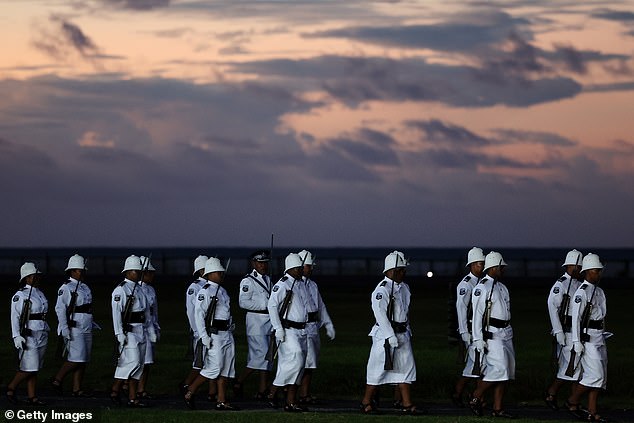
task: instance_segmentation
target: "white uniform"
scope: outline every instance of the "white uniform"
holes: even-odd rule
[[[22,310],[26,301],[30,301],[30,317],[26,325],[27,333],[23,336],[26,340],[26,346],[22,353],[22,357],[19,363],[19,370],[26,372],[37,372],[42,368],[44,361],[44,356],[48,342],[49,326],[46,320],[46,314],[48,311],[48,301],[42,292],[37,288],[27,285],[15,293],[12,299],[11,308],[11,329],[13,338],[20,336],[20,328],[19,321]]]
[[[203,342],[210,337],[212,343],[211,348],[205,351],[204,364],[199,374],[209,379],[215,379],[219,377],[233,378],[235,374],[235,346],[232,331],[232,321],[230,313],[230,300],[226,290],[214,282],[210,281],[199,291],[195,305],[194,316],[197,331]],[[215,296],[217,298],[213,318],[213,323],[209,333],[205,326],[205,317]]]
[[[133,378],[139,380],[143,371],[145,352],[147,340],[144,326],[144,322],[151,318],[149,309],[145,295],[139,284],[126,279],[115,288],[112,294],[112,307],[113,327],[115,336],[126,333],[126,341],[122,351],[120,344],[118,348],[121,352],[117,364],[114,377],[117,379],[124,379]],[[132,295],[134,289],[134,299],[132,307],[132,317],[128,328],[123,327],[122,315],[128,298]],[[148,328],[148,330],[153,330],[153,328]]]
[[[557,280],[551,289],[547,302],[548,309],[552,330],[552,335],[563,332],[565,335],[565,346],[557,345],[556,352],[558,359],[558,367],[557,378],[563,380],[578,381],[580,373],[580,368],[577,368],[574,375],[570,377],[565,374],[569,364],[570,360],[572,344],[571,325],[572,297],[580,285],[580,281],[572,278],[566,272],[564,275]],[[568,297],[568,303],[567,310],[563,311],[564,318],[564,322],[560,321],[559,314],[565,297]]]
[[[479,279],[472,273],[470,273],[462,279],[457,286],[456,291],[457,294],[456,307],[458,323],[458,332],[461,336],[466,333],[471,334],[472,327],[471,322],[473,314],[472,307],[472,293],[473,289],[477,284]],[[473,372],[475,356],[476,352],[473,343],[466,343],[465,346],[465,366],[461,376],[472,378],[477,378],[481,376]]]
[[[58,320],[57,334],[69,340],[65,341],[68,352],[66,360],[70,362],[85,363],[90,361],[92,346],[92,327],[93,323],[92,304],[92,296],[91,289],[84,283],[70,277],[59,289],[55,309]],[[70,316],[69,307],[73,296],[76,296],[74,311]]]
[[[142,288],[147,300],[147,302],[150,312],[150,319],[145,322],[146,337],[148,338],[148,342],[146,344],[146,349],[144,361],[144,364],[154,364],[156,343],[150,342],[149,339],[149,329],[151,325],[154,330],[154,332],[157,336],[160,335],[160,326],[158,320],[158,306],[156,292],[153,286],[143,282],[144,283],[140,283],[140,288]]]
[[[247,368],[259,370],[264,370],[271,371],[273,363],[265,359],[269,346],[271,334],[273,330],[268,312],[268,303],[271,291],[271,285],[270,278],[266,275],[261,275],[254,269],[242,279],[240,285],[239,300],[239,304],[241,308],[246,310],[246,331],[248,346]]]
[[[607,312],[606,298],[603,290],[599,287],[588,282],[584,281],[575,293],[572,303],[572,342],[584,342],[584,350],[580,358],[581,375],[580,384],[588,387],[605,389],[607,385],[607,366],[608,360],[604,334],[604,322]],[[591,303],[592,307],[586,329],[581,319],[586,306]]]
[[[273,385],[281,387],[292,384],[300,385],[303,373],[307,350],[307,335],[305,327],[308,317],[306,306],[308,293],[302,280],[296,280],[287,273],[274,285],[268,303],[268,308],[272,326],[275,331],[285,331],[285,340],[279,344],[277,373]],[[289,306],[284,314],[280,315],[280,308],[288,291],[292,291],[292,299]]]
[[[472,333],[474,342],[482,340],[486,341],[487,349],[484,359],[487,367],[483,367],[483,381],[494,382],[511,380],[515,378],[515,356],[513,344],[513,332],[510,322],[511,318],[510,303],[510,298],[508,290],[500,281],[494,281],[490,276],[485,276],[473,290],[472,297],[473,310]],[[489,298],[491,302],[489,328],[488,328],[491,338],[487,340],[484,336],[483,317],[486,308],[486,304]]]
[[[411,343],[411,330],[408,318],[411,294],[409,287],[405,282],[396,283],[386,276],[377,286],[372,293],[371,298],[372,309],[376,322],[369,333],[372,338],[372,344],[367,366],[367,385],[375,385],[401,383],[410,383],[416,380],[416,370]],[[392,336],[397,336],[398,346],[392,351],[393,365],[393,370],[384,370],[385,360],[385,341]],[[390,322],[387,311],[391,295],[393,299],[393,323]]]
[[[198,370],[202,368],[203,360],[203,349],[197,347],[200,336],[197,330],[194,315],[195,305],[197,301],[198,294],[201,289],[207,282],[204,278],[200,277],[191,283],[188,288],[186,294],[186,312],[192,335],[192,351],[194,351],[194,355],[192,361],[192,367]]]
[[[332,325],[332,322],[319,291],[317,284],[309,278],[303,277],[303,283],[308,294],[306,307],[308,315],[308,323],[306,324],[307,340],[307,352],[305,368],[312,369],[317,368],[320,351],[320,341],[319,330],[322,326]]]

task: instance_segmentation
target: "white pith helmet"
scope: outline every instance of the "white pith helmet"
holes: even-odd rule
[[[563,263],[562,267],[569,265],[575,265],[580,266],[582,262],[582,254],[579,250],[573,249],[567,253],[564,263]]]
[[[156,271],[156,270],[151,263],[150,259],[144,256],[140,256],[139,259],[141,263],[143,270],[148,271]]]
[[[132,255],[127,258],[126,258],[122,272],[123,273],[130,270],[136,270],[141,271],[142,267],[141,262],[139,257],[135,255]]]
[[[603,269],[603,264],[601,263],[598,255],[592,253],[588,253],[583,259],[581,272],[592,269]]]
[[[485,258],[485,262],[484,271],[488,270],[490,268],[497,266],[506,266],[507,264],[503,259],[502,255],[498,252],[492,251],[487,254]]]
[[[194,275],[200,270],[205,268],[205,264],[209,257],[208,257],[204,255],[199,255],[194,261],[193,265],[194,269],[193,274]]]
[[[68,264],[65,270],[66,271],[68,271],[74,269],[86,269],[85,264],[85,258],[77,254],[76,254],[69,258]]]
[[[384,273],[391,269],[405,267],[409,264],[405,258],[403,253],[399,251],[395,250],[386,256],[384,262]]]
[[[298,254],[303,262],[304,260],[304,265],[309,265],[313,266],[314,264],[314,258],[312,253],[306,250],[301,250]]]
[[[482,249],[478,247],[474,247],[469,250],[467,257],[467,261],[466,265],[467,267],[474,262],[485,261],[485,256]]]
[[[204,275],[206,275],[213,272],[223,272],[226,270],[225,269],[218,258],[214,257],[211,257],[206,260],[204,268]]]
[[[286,272],[291,269],[298,267],[302,268],[303,264],[303,261],[299,254],[293,253],[289,253],[285,259],[285,269],[284,271]]]
[[[34,263],[30,262],[26,262],[21,266],[20,271],[20,281],[21,281],[28,276],[41,273],[37,268]]]

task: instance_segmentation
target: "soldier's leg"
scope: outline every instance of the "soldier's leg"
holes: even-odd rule
[[[77,366],[73,373],[73,387],[72,389],[73,393],[80,393],[82,390],[82,383],[86,366],[86,364],[84,363],[77,363],[76,362]]]
[[[73,371],[77,368],[80,363],[76,363],[67,361],[65,361],[57,373],[52,382],[55,388],[62,385],[63,381],[67,375],[69,373]]]
[[[309,395],[309,390],[312,377],[313,369],[304,369],[304,373],[302,378],[301,383],[299,390],[299,395],[300,399],[303,398],[307,398]]]
[[[499,382],[494,385],[493,391],[493,410],[498,411],[503,410],[503,400],[507,382]]]
[[[598,411],[598,400],[599,390],[595,388],[593,388],[588,390],[588,412],[593,415],[596,415]]]
[[[268,389],[269,383],[269,372],[265,370],[259,370],[259,382],[258,393],[265,394],[266,394]]]
[[[374,397],[377,390],[378,386],[374,385],[367,385],[366,383],[366,386],[364,395],[361,406],[366,407],[372,407],[372,401]]]

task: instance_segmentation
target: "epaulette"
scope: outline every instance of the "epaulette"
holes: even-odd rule
[[[559,282],[563,282],[567,279],[565,278],[567,277],[563,276],[559,278],[558,281]]]
[[[285,275],[279,280],[281,281],[285,281],[289,278],[287,277],[289,276]]]
[[[203,289],[207,289],[210,285],[210,283],[206,283],[202,288]]]
[[[582,284],[579,288],[584,290],[587,289],[588,285],[584,283],[585,284]]]
[[[64,283],[67,284],[71,282],[71,279],[69,279]]]
[[[487,282],[488,280],[488,276],[486,276],[480,280],[479,284],[483,284]]]
[[[469,282],[471,278],[472,277],[468,275],[464,277],[463,281],[468,282]]]
[[[386,282],[385,280],[381,282],[379,286],[383,286],[382,287],[386,286],[387,282],[387,280]]]
[[[126,284],[124,283],[126,283],[125,280],[123,281],[117,286],[122,287]]]

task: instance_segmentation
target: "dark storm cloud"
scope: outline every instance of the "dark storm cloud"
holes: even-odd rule
[[[406,124],[409,127],[418,129],[422,131],[425,139],[431,141],[434,145],[447,144],[457,147],[479,147],[492,144],[490,140],[484,137],[478,135],[463,127],[454,125],[435,119],[429,120],[415,120],[407,121]]]
[[[475,169],[479,166],[508,168],[517,169],[547,169],[555,167],[560,163],[551,161],[523,162],[505,156],[486,154],[479,152],[467,150],[451,149],[430,149],[421,154],[424,160],[435,167],[448,168]]]
[[[594,12],[591,16],[595,18],[614,21],[629,23],[634,22],[634,12],[623,10],[605,9]]]
[[[73,53],[77,53],[84,58],[99,58],[100,53],[99,49],[92,39],[85,34],[79,26],[59,16],[51,15],[49,21],[52,25],[51,29],[41,29],[36,32],[32,45],[37,49],[53,58],[62,60],[69,59]],[[109,56],[102,56],[101,58],[109,58]]]
[[[339,138],[330,140],[330,144],[336,149],[342,152],[356,162],[367,165],[374,165],[395,166],[399,164],[399,160],[395,151],[396,144],[394,139],[386,133],[365,128],[360,130],[350,138]]]
[[[528,143],[541,144],[546,146],[571,147],[578,145],[578,142],[554,133],[529,131],[525,131],[505,129],[496,129],[492,132],[496,134],[499,143]]]
[[[170,5],[170,0],[101,0],[104,4],[118,7],[126,9],[139,10],[141,11],[167,7]]]
[[[415,48],[425,48],[455,52],[468,51],[497,43],[503,40],[519,26],[529,24],[527,20],[520,18],[515,18],[504,12],[492,11],[460,16],[462,21],[425,25],[375,26],[360,26],[323,31],[303,35],[307,37],[332,37],[349,39],[382,45]]]
[[[629,82],[615,83],[597,84],[589,85],[584,88],[583,92],[610,92],[614,91],[618,92],[625,91],[630,91],[634,90],[634,80]]]

